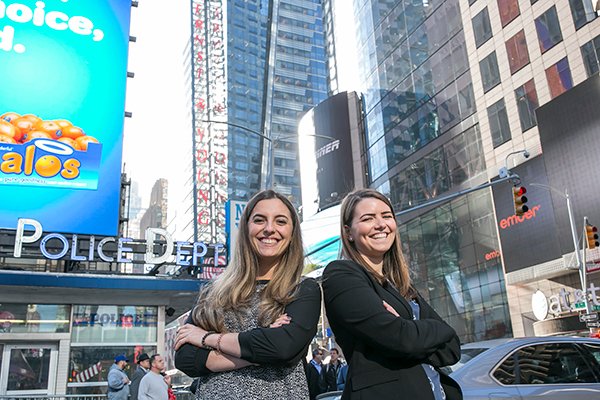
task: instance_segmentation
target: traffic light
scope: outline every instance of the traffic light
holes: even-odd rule
[[[525,187],[513,187],[513,193],[514,203],[515,215],[520,216],[529,210],[528,206],[524,204],[529,200],[523,195],[527,192]]]
[[[594,226],[587,226],[585,227],[587,236],[588,249],[593,249],[600,246],[600,244],[598,241],[599,237],[597,232],[597,228]]]

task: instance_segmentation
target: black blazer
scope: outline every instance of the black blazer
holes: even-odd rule
[[[352,261],[343,260],[330,263],[323,272],[323,291],[327,316],[336,338],[348,360],[349,369],[342,399],[426,399],[435,400],[422,363],[434,366],[440,374],[440,379],[448,400],[462,400],[462,390],[455,381],[440,371],[439,367],[455,364],[460,358],[460,342],[454,330],[440,318],[421,296],[417,298],[420,309],[420,320],[413,320],[411,305],[390,285],[385,288],[376,282],[364,267]],[[383,307],[383,299],[392,306],[401,317],[396,317]]]

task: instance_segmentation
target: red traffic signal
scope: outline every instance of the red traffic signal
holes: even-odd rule
[[[529,200],[524,195],[527,191],[525,187],[513,187],[513,197],[514,203],[515,215],[520,216],[529,210],[528,206],[524,204]]]
[[[597,232],[597,228],[594,226],[585,226],[586,232],[588,246],[588,249],[593,249],[597,247],[600,247],[600,243],[598,241],[599,237]]]

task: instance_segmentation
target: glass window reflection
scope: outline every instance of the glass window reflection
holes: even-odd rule
[[[70,305],[46,305],[34,304],[12,303],[0,303],[0,332],[11,333],[24,333],[29,332],[52,333],[62,333],[69,332],[70,320]]]

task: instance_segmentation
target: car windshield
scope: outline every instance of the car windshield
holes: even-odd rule
[[[461,351],[461,357],[459,361],[455,364],[451,366],[444,367],[443,370],[448,374],[456,371],[472,359],[487,350],[487,348],[462,348]]]

